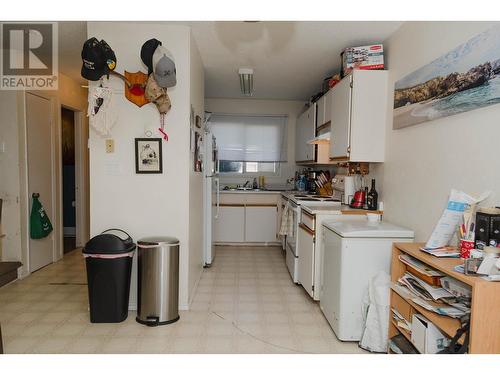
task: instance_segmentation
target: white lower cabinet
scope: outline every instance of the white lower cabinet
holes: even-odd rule
[[[221,243],[240,243],[244,242],[267,243],[278,242],[277,234],[278,212],[277,205],[257,205],[259,204],[245,206],[244,204],[222,204],[219,208],[219,212],[218,217],[215,221],[214,236],[214,242]]]
[[[298,281],[300,283],[310,296],[314,298],[314,275],[315,253],[315,239],[314,232],[301,223],[299,226],[299,231],[297,239],[297,245],[299,252]]]
[[[245,238],[244,236],[245,222],[245,208],[243,205],[239,206],[220,206],[218,218],[215,221],[215,225],[214,242],[244,242]]]
[[[277,206],[247,206],[245,209],[245,242],[277,242]]]

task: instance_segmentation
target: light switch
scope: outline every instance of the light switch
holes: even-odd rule
[[[112,139],[106,139],[106,153],[114,153],[114,140]]]

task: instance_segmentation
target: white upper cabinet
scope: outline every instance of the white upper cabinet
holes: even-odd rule
[[[316,126],[319,127],[323,125],[326,121],[325,120],[325,113],[326,99],[326,95],[324,95],[319,99],[318,99],[316,103],[317,109],[317,115]]]
[[[314,145],[307,144],[307,142],[315,137],[316,133],[316,105],[313,104],[303,113],[297,118],[296,127],[296,153],[295,158],[296,162],[314,162],[315,158],[315,149]]]
[[[383,162],[385,155],[385,137],[387,110],[387,86],[388,76],[387,71],[365,70],[354,70],[352,74],[341,80],[335,87],[330,90],[331,96],[331,123],[330,158],[339,161],[343,160],[357,162]]]
[[[332,94],[333,96],[332,90],[330,90],[319,100],[323,100],[322,103],[322,118],[321,122],[317,122],[317,126],[318,128],[323,125],[327,124],[331,121],[332,105]],[[320,111],[319,106],[318,108],[318,112]],[[318,113],[318,118],[319,118],[319,114]]]

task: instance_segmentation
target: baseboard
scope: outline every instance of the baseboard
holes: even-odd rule
[[[220,246],[243,247],[274,247],[278,246],[281,247],[283,243],[279,242],[225,242],[217,243],[217,242],[213,245]]]

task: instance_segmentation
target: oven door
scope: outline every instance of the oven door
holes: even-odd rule
[[[294,283],[298,283],[298,253],[296,243],[297,240],[298,224],[300,212],[300,206],[298,206],[292,202],[290,202],[291,206],[292,224],[292,234],[286,236],[286,264]]]
[[[300,212],[300,206],[297,206],[294,202],[290,202],[291,206],[290,213],[292,216],[292,231],[291,235],[287,235],[286,238],[286,244],[287,252],[289,248],[290,248],[295,256],[298,257],[298,254],[296,248],[296,244],[298,228]]]

